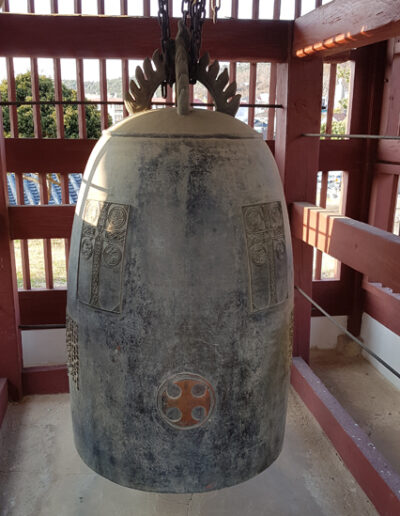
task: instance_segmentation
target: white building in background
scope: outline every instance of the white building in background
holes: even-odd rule
[[[107,106],[108,110],[108,114],[112,117],[112,124],[115,124],[123,119],[123,98],[113,97],[112,98],[108,97],[108,101],[113,101],[120,102],[120,104],[110,104]],[[96,102],[101,100],[100,95],[90,94],[86,94],[85,96],[88,100]],[[97,109],[100,110],[101,104],[97,105]]]
[[[108,107],[108,112],[112,119],[113,123],[114,124],[122,120],[123,118],[123,99],[115,97],[116,98],[112,98],[113,101],[117,101],[122,103],[120,104],[109,104]]]

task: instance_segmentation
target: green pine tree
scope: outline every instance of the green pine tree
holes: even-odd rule
[[[17,108],[18,126],[19,137],[34,138],[33,109],[31,105],[22,105]],[[57,134],[56,127],[56,113],[54,105],[42,105],[40,108],[42,135],[46,138],[56,138]],[[78,109],[77,105],[63,105],[65,138],[79,138],[78,113]],[[99,138],[101,134],[101,116],[100,112],[95,105],[85,105],[86,114],[87,134],[87,138]],[[17,75],[15,79],[16,87],[16,101],[32,101],[31,73],[27,72],[22,74]],[[55,94],[53,80],[41,74],[39,77],[39,90],[40,100],[45,101],[49,101],[54,100]],[[77,100],[77,94],[75,90],[67,87],[63,84],[62,89],[63,100],[72,101]],[[10,130],[9,107],[3,107],[4,130],[6,136],[10,136]],[[8,101],[8,89],[7,80],[3,80],[0,84],[0,94],[3,101]],[[109,115],[109,126],[113,123]]]

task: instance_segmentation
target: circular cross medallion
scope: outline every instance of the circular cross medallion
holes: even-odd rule
[[[124,226],[127,220],[127,215],[128,217],[127,211],[124,206],[113,205],[109,210],[107,219],[108,221],[108,231],[114,231],[118,230]]]
[[[122,258],[122,253],[119,247],[115,245],[111,244],[109,244],[104,248],[103,253],[103,260],[104,264],[108,267],[116,267],[121,262]]]
[[[180,373],[169,378],[163,382],[158,391],[158,396],[157,405],[162,418],[170,425],[179,429],[190,429],[198,427],[204,424],[209,418],[215,406],[215,396],[214,391],[210,383],[205,379],[199,375],[190,373]]]
[[[246,209],[245,214],[245,218],[246,224],[248,231],[252,233],[256,232],[265,231],[265,226],[264,219],[262,209],[259,205],[254,207],[250,207]]]
[[[83,238],[81,244],[81,253],[84,258],[88,259],[92,256],[93,252],[93,248],[92,241],[90,238]]]
[[[252,260],[254,264],[259,266],[264,264],[267,262],[268,258],[267,250],[266,250],[265,246],[260,243],[253,245],[250,249],[250,255]]]

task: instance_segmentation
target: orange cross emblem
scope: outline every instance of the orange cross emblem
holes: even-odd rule
[[[187,373],[181,373],[169,379],[163,383],[159,391],[158,404],[162,417],[172,426],[182,429],[190,429],[201,425],[207,421],[214,407],[215,401],[214,391],[208,381],[198,375]]]

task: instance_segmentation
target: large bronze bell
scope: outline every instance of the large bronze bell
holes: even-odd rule
[[[73,423],[76,447],[83,460],[95,471],[118,484],[142,490],[177,493],[206,491],[233,485],[259,474],[278,457],[283,442],[288,385],[293,297],[291,244],[286,206],[278,170],[269,149],[258,133],[226,113],[187,109],[185,86],[178,90],[178,108],[152,110],[129,117],[103,133],[88,161],[76,210],[71,243],[67,312],[67,338]],[[221,111],[233,109],[224,93],[227,81],[216,78],[215,64],[207,68],[208,60],[202,59],[204,83],[208,81]],[[158,54],[154,55],[155,70],[147,70],[132,102],[137,104],[156,71]],[[155,77],[149,90],[160,81]]]

